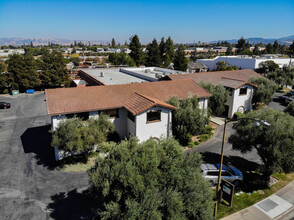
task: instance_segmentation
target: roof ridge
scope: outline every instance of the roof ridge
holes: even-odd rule
[[[139,93],[138,92],[134,92],[134,94],[136,94],[154,103],[156,103],[156,101],[154,100],[151,99],[153,98]]]

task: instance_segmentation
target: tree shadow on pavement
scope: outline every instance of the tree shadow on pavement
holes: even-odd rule
[[[80,193],[75,189],[65,193],[64,192],[51,196],[52,202],[48,204],[47,209],[50,213],[50,217],[54,219],[69,219],[73,220],[78,219],[93,219],[93,217],[97,215],[97,210],[102,207],[100,203],[92,199],[90,195],[88,189]]]
[[[21,139],[23,147],[25,153],[32,153],[36,154],[34,155],[37,160],[37,164],[40,164],[46,167],[51,170],[55,168],[56,165],[54,153],[54,148],[49,144],[51,144],[51,140],[52,138],[50,133],[49,132],[51,128],[50,124],[45,126],[35,127],[29,128],[21,135]]]

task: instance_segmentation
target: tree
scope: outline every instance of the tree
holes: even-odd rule
[[[264,109],[262,110],[249,112],[246,117],[259,119],[268,122],[271,126],[262,126],[256,127],[250,120],[239,120],[233,127],[235,133],[229,137],[229,142],[232,143],[234,150],[239,150],[242,154],[250,152],[255,149],[260,157],[264,165],[264,176],[268,181],[271,174],[276,171],[283,172],[294,172],[294,118],[282,112],[276,111],[272,109]]]
[[[135,66],[136,64],[131,57],[128,56],[124,53],[111,53],[109,56],[108,60],[114,65],[122,65]]]
[[[199,108],[197,96],[196,96],[186,98],[186,99],[180,101],[177,97],[173,97],[167,102],[170,104],[178,108],[172,112],[172,128],[174,137],[184,146],[188,145],[191,140],[191,135],[197,135],[205,133],[205,127],[208,122],[208,117],[207,119],[205,110],[202,110]]]
[[[238,54],[241,55],[247,55],[252,56],[253,54],[253,53],[250,49],[246,49],[242,51]]]
[[[272,99],[272,97],[275,92],[277,88],[277,85],[272,81],[266,78],[262,77],[256,78],[257,77],[252,77],[250,80],[250,82],[257,85],[257,88],[254,89],[252,101],[255,105],[256,104],[260,102],[266,104],[268,104]]]
[[[285,109],[284,112],[289,114],[290,115],[294,117],[294,101],[292,101],[292,103],[291,101]]]
[[[185,57],[184,46],[181,44],[178,48],[176,52],[176,54],[174,60],[174,69],[177,70],[178,70],[186,72],[188,67],[188,59]]]
[[[116,46],[116,43],[114,38],[112,38],[112,40],[111,44],[113,48]]]
[[[294,39],[292,43],[289,47],[289,52],[290,56],[292,54],[294,54]]]
[[[165,48],[164,65],[165,67],[169,67],[171,63],[175,62],[174,61],[175,55],[175,50],[174,52],[175,47],[173,41],[170,36],[169,36],[165,43]]]
[[[226,55],[232,55],[233,54],[232,50],[233,48],[231,44],[229,44],[226,51]]]
[[[150,139],[143,143],[139,143],[136,138],[132,137],[128,140],[123,141],[119,144],[108,144],[109,150],[108,155],[104,158],[98,157],[94,166],[88,173],[92,190],[92,194],[103,201],[104,210],[100,212],[99,218],[103,220],[112,219],[201,219],[206,220],[213,219],[213,206],[212,193],[208,183],[201,177],[201,165],[202,161],[200,156],[197,152],[192,152],[187,155],[183,153],[179,145],[175,140],[171,138],[159,140]]]
[[[246,49],[246,39],[242,37],[238,40],[237,46],[236,44],[237,49],[237,53],[239,53],[244,50]]]
[[[223,85],[218,85],[216,86],[210,83],[206,83],[202,82],[199,84],[205,89],[212,95],[209,99],[208,104],[208,106],[210,113],[216,116],[221,116],[225,111],[225,105],[228,99],[229,94],[228,93],[228,92],[224,87]]]
[[[238,70],[238,67],[236,66],[227,66],[225,62],[224,61],[220,61],[216,63],[216,71],[227,71],[234,70]]]
[[[163,36],[161,39],[161,41],[159,45],[160,54],[163,61],[164,58],[165,52],[165,40]]]
[[[273,51],[273,46],[270,42],[268,45],[267,43],[266,49],[267,53],[271,54],[275,51]]]
[[[139,66],[144,63],[145,56],[142,50],[142,46],[137,35],[134,35],[134,36],[130,38],[130,43],[129,48],[131,51],[130,56],[135,62],[137,66]]]
[[[65,84],[69,85],[69,81],[68,72],[66,68],[66,63],[63,56],[61,52],[56,51],[50,52],[47,50],[48,51],[44,53],[40,59],[40,62],[39,67],[41,71],[40,73],[40,77],[43,89],[48,88],[56,87],[62,85],[60,84]]]
[[[37,63],[32,54],[30,53],[26,53],[22,55],[16,54],[11,55],[7,61],[8,67],[7,66],[7,70],[12,76],[13,80],[13,84],[12,86],[14,90],[16,88],[23,92],[27,89],[38,88],[39,88],[40,84],[40,79],[38,78],[37,71]]]
[[[273,53],[278,53],[279,51],[279,44],[277,40],[275,40],[273,46]]]
[[[254,55],[260,55],[261,53],[259,49],[258,45],[255,45],[253,52]]]
[[[276,62],[269,60],[271,61],[266,61],[259,63],[259,68],[256,69],[256,72],[263,74],[265,76],[270,72],[274,72],[278,70],[279,69],[279,65],[275,63]]]
[[[57,146],[59,150],[63,151],[65,153],[71,153],[75,152],[79,154],[85,154],[86,160],[88,157],[88,153],[94,149],[94,145],[98,145],[106,141],[107,141],[107,137],[109,133],[113,131],[114,127],[113,123],[108,120],[108,116],[102,113],[100,114],[98,119],[91,119],[86,122],[86,124],[79,118],[75,117],[61,122],[56,129],[51,131],[52,135],[52,141],[51,145],[54,147]]]
[[[148,44],[147,46],[148,54],[147,52],[146,62],[146,66],[153,66],[158,67],[162,65],[162,62],[160,54],[160,50],[156,39],[154,38],[152,42],[153,43]]]

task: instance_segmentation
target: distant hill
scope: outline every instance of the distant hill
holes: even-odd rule
[[[292,44],[292,43],[294,39],[294,35],[290,35],[292,36],[283,37],[275,39],[276,38],[267,38],[269,39],[261,38],[246,38],[247,42],[248,40],[250,44],[262,43],[265,44],[271,43],[273,44],[275,40],[277,40],[279,44],[284,44],[288,45]],[[233,39],[229,40],[219,40],[222,41],[228,41],[230,43],[238,43],[236,42],[240,39]],[[209,43],[216,43],[219,41],[212,41]]]
[[[31,41],[32,42],[34,46],[44,45],[48,45],[49,41],[51,43],[65,45],[69,45],[74,43],[74,40],[63,39],[47,38],[0,38],[0,45],[9,45],[20,46],[25,44],[26,45],[30,45]],[[88,44],[89,42],[92,44],[104,44],[107,42],[102,40],[100,41],[92,41],[80,40],[76,40],[76,42],[81,42],[85,44]]]

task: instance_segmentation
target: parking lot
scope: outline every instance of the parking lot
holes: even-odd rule
[[[0,175],[0,219],[83,219],[88,218],[92,205],[82,192],[88,188],[88,179],[86,173],[66,173],[55,170],[54,152],[52,147],[50,146],[51,136],[49,132],[50,128],[50,118],[47,114],[45,96],[43,92],[34,94],[20,94],[15,96],[5,95],[0,95],[0,100],[11,103],[11,109],[0,109],[0,166],[1,170]]]

